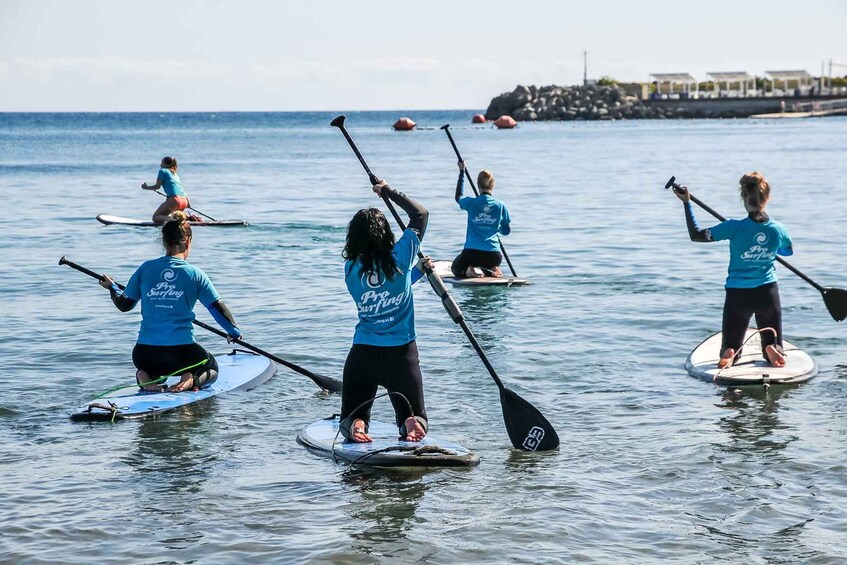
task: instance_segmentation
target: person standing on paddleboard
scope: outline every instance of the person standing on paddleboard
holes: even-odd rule
[[[428,425],[424,401],[422,378],[416,341],[412,287],[417,257],[428,220],[428,211],[406,195],[396,191],[380,180],[372,186],[375,193],[394,202],[409,215],[408,226],[397,242],[385,216],[376,208],[361,209],[348,224],[345,247],[342,253],[346,286],[358,309],[358,319],[351,348],[346,359],[343,375],[341,421],[340,429],[344,438],[357,442],[371,442],[368,432],[372,402],[380,385],[392,393],[390,397],[401,437],[409,441],[420,441],[427,433]],[[432,262],[427,258],[427,265],[432,269]]]
[[[133,350],[133,362],[137,369],[136,378],[140,387],[149,391],[162,391],[160,384],[167,376],[180,375],[180,382],[170,387],[167,391],[176,392],[201,388],[212,384],[218,377],[218,365],[214,357],[195,341],[192,324],[195,318],[193,308],[199,299],[229,336],[228,341],[242,335],[231,314],[208,277],[203,271],[187,262],[192,243],[192,230],[183,211],[175,211],[171,220],[166,222],[162,228],[162,240],[167,255],[143,263],[130,278],[125,289],[121,291],[112,278],[104,274],[99,284],[109,290],[112,300],[119,310],[126,313],[141,301],[142,321],[137,342]]]
[[[687,187],[675,188],[675,194],[684,204],[686,222],[691,240],[697,242],[730,241],[730,259],[725,287],[726,295],[723,312],[721,356],[718,365],[721,369],[730,367],[740,351],[750,319],[754,315],[759,329],[772,328],[772,331],[761,331],[762,356],[773,366],[780,367],[786,365],[783,353],[782,311],[774,263],[777,255],[788,256],[793,254],[792,242],[784,226],[767,215],[765,210],[770,198],[770,185],[760,173],[752,172],[740,177],[740,195],[749,217],[741,220],[730,219],[708,229],[700,229],[696,222]]]
[[[155,191],[162,188],[167,196],[166,200],[157,208],[152,217],[152,222],[163,223],[167,222],[175,211],[183,211],[190,206],[190,202],[183,188],[177,171],[178,165],[175,157],[167,156],[162,159],[155,184],[149,186],[146,182],[142,184],[142,189]],[[192,221],[203,221],[200,217],[192,215],[188,217]]]
[[[504,203],[492,196],[494,185],[494,177],[490,171],[484,170],[479,173],[477,183],[480,194],[474,197],[463,197],[465,162],[459,160],[459,174],[455,194],[455,199],[461,209],[466,210],[468,217],[464,250],[452,261],[451,270],[454,276],[464,278],[488,276],[502,277],[500,266],[503,258],[499,238],[499,234],[508,235],[511,230],[509,213]]]

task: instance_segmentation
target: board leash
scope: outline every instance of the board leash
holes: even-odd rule
[[[124,385],[110,389],[94,397],[92,400],[97,400],[113,392],[124,389],[160,384],[167,381],[168,378],[179,375],[190,370],[201,366],[207,363],[209,359],[204,359],[204,360],[174,372],[169,375],[164,375],[150,381],[146,381],[145,383],[138,383],[136,379],[136,385]]]
[[[723,371],[731,369],[734,365],[736,359],[740,356],[741,352],[746,344],[754,337],[761,334],[762,332],[769,331],[773,333],[775,338],[777,337],[777,333],[775,329],[771,327],[757,328],[750,336],[746,338],[733,357],[733,361],[732,365],[718,369],[713,378],[713,382],[716,381]]]
[[[365,401],[360,404],[349,413],[352,415],[356,414],[360,409],[382,397],[386,396],[395,395],[400,396],[406,403],[412,418],[416,418],[415,417],[411,404],[406,396],[398,392],[388,391],[377,395],[373,398]],[[335,448],[337,441],[342,429],[340,414],[339,415],[339,429],[332,441],[331,450],[334,463],[338,464],[338,460]],[[362,460],[373,455],[393,450],[391,447],[380,449],[365,454],[348,464],[351,466],[357,464]]]

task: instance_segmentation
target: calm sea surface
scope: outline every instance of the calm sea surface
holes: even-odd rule
[[[357,315],[343,284],[341,252],[347,222],[358,208],[381,205],[329,113],[123,114],[0,114],[0,187],[5,205],[0,230],[0,479],[0,562],[291,563],[545,563],[549,562],[844,563],[847,553],[847,326],[832,321],[818,292],[780,266],[785,335],[818,359],[822,374],[800,388],[736,393],[688,377],[682,366],[689,351],[720,326],[727,247],[689,242],[680,202],[662,187],[672,173],[710,206],[730,217],[742,216],[736,181],[747,170],[763,171],[774,189],[770,213],[787,225],[796,245],[792,263],[824,286],[847,287],[843,220],[847,215],[847,119],[687,121],[527,124],[509,132],[469,125],[470,111],[408,113],[426,129],[396,134],[389,127],[401,113],[349,113],[347,125],[375,173],[422,202],[432,212],[423,250],[436,259],[450,259],[462,248],[465,217],[452,200],[458,168],[441,126],[448,121],[471,170],[491,169],[514,220],[506,245],[518,273],[536,284],[519,289],[453,289],[471,327],[505,383],[545,413],[563,440],[559,451],[533,455],[510,448],[495,385],[463,334],[425,283],[416,287],[418,339],[432,433],[471,447],[483,460],[478,468],[417,473],[363,472],[312,455],[294,441],[298,429],[340,410],[340,396],[322,394],[310,380],[285,368],[258,389],[228,395],[158,419],[107,424],[73,424],[68,412],[105,389],[132,382],[131,354],[140,314],[120,314],[94,280],[56,263],[62,255],[125,282],[139,262],[162,255],[157,230],[99,225],[99,212],[147,219],[162,198],[139,187],[154,180],[162,155],[177,155],[183,183],[197,208],[214,217],[247,219],[248,229],[196,229],[191,261],[208,272],[252,343],[311,370],[340,378]],[[222,354],[228,345],[212,334],[197,333],[202,345]],[[374,416],[390,420],[390,404],[381,398]],[[201,307],[197,318],[212,322]]]

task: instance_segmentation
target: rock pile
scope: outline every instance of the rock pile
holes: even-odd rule
[[[626,90],[619,86],[605,86],[595,85],[564,87],[553,85],[540,87],[519,85],[514,91],[501,94],[492,100],[485,114],[487,119],[494,120],[503,115],[509,115],[518,121],[553,120],[596,120],[641,119],[679,117],[673,109],[665,109],[645,105],[640,98],[627,94]]]

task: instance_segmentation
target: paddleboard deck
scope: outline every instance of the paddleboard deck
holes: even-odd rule
[[[162,223],[153,222],[105,214],[101,214],[96,217],[97,220],[105,225],[121,225],[141,227],[161,227]],[[193,226],[225,227],[242,226],[250,225],[244,220],[218,220],[210,221],[189,221],[188,223]]]
[[[269,379],[277,372],[277,366],[273,361],[251,353],[235,350],[231,353],[215,356],[219,366],[219,378],[211,385],[200,390],[175,393],[161,393],[141,391],[136,387],[123,388],[87,402],[69,416],[72,421],[109,421],[147,417],[156,415],[207,399],[232,390],[251,390]],[[167,385],[179,383],[179,376],[168,378]]]
[[[421,442],[402,441],[398,437],[398,431],[395,425],[377,421],[370,421],[368,433],[374,440],[370,443],[347,442],[339,433],[339,416],[314,422],[299,432],[297,441],[316,454],[355,465],[392,468],[429,467],[469,467],[476,466],[480,460],[475,454],[462,446],[427,435]]]
[[[720,349],[723,333],[718,332],[705,340],[694,349],[686,360],[685,367],[690,375],[717,384],[734,386],[753,385],[796,384],[805,382],[817,375],[819,369],[815,360],[796,346],[784,340],[783,344],[786,363],[784,367],[773,367],[763,358],[761,350],[761,335],[751,328],[747,330],[745,339],[750,338],[743,347],[741,356],[737,358],[733,366],[727,369],[719,369],[717,365],[720,357]]]
[[[451,270],[452,261],[434,261],[435,272],[440,276],[443,281],[458,286],[523,286],[532,284],[529,280],[521,278],[504,276],[502,277],[486,277],[464,278],[455,277]]]

